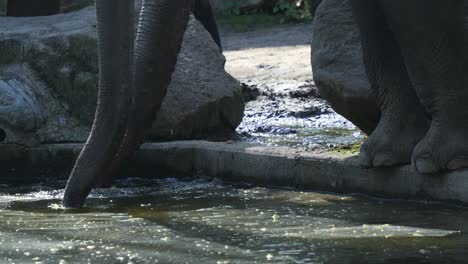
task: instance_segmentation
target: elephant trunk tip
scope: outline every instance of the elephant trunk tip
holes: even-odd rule
[[[65,209],[75,209],[83,207],[84,203],[84,199],[80,199],[76,197],[66,198],[64,197],[62,204],[62,205],[64,208]]]
[[[75,209],[82,208],[84,204],[84,200],[86,199],[81,199],[76,197],[72,197],[66,198],[64,197],[62,204],[62,205],[64,208],[65,209]]]
[[[90,186],[87,188],[83,188],[83,186],[72,184],[69,183],[65,189],[64,198],[63,196],[62,205],[65,209],[75,209],[82,208],[86,199],[87,196],[91,190]]]

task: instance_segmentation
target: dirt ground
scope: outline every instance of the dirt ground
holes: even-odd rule
[[[256,29],[248,32],[234,32],[221,26],[221,33],[224,49],[224,53],[227,59],[226,70],[236,78],[245,83],[261,83],[265,84],[282,81],[312,82],[312,73],[310,59],[310,44],[312,40],[312,24],[308,24],[286,25],[269,28]]]
[[[226,71],[242,82],[244,97],[247,103],[244,118],[237,131],[242,136],[242,140],[253,141],[270,145],[280,145],[297,146],[318,149],[330,146],[351,145],[360,140],[362,136],[350,122],[335,113],[327,103],[320,96],[312,77],[311,59],[312,23],[304,24],[286,25],[256,29],[246,32],[236,32],[221,26],[221,34],[226,62]]]

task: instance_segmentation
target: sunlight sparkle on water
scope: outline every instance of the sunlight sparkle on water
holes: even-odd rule
[[[0,262],[84,263],[113,263],[117,261],[125,263],[182,263],[194,260],[198,263],[261,263],[268,261],[275,263],[321,263],[325,260],[335,264],[354,257],[373,263],[374,258],[389,259],[399,256],[415,259],[431,257],[437,260],[442,256],[464,261],[465,250],[468,246],[467,227],[468,209],[437,204],[369,200],[359,197],[254,187],[235,186],[203,178],[193,180],[179,180],[173,179],[155,180],[133,179],[116,182],[119,187],[95,192],[83,210],[63,210],[59,200],[64,192],[43,185],[31,187],[31,192],[15,193],[14,189],[0,194]],[[452,217],[450,222],[446,221],[449,213]]]

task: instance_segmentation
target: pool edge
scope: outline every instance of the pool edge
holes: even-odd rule
[[[304,150],[287,147],[272,147],[233,142],[229,143],[220,143],[201,141],[178,141],[176,142],[154,143],[144,144],[124,171],[133,175],[135,173],[155,177],[161,177],[169,175],[204,175],[231,181],[235,181],[264,185],[291,187],[303,190],[369,194],[378,197],[425,200],[446,201],[461,203],[468,203],[468,169],[437,175],[420,175],[407,166],[384,169],[366,169],[359,166],[355,157],[342,157],[330,154],[308,152]],[[5,171],[9,165],[13,167],[0,178],[8,179],[8,173],[14,178],[22,168],[24,174],[45,165],[50,168],[45,172],[39,173],[39,177],[60,171],[62,178],[66,176],[81,148],[82,144],[52,144],[24,150],[19,154],[10,155],[10,160],[1,154],[1,170]],[[49,169],[57,166],[54,170]]]

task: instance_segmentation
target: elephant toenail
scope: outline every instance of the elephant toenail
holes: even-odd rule
[[[455,170],[463,168],[467,168],[468,166],[468,157],[459,157],[455,159],[454,159],[449,162],[448,161],[447,168],[449,170]]]
[[[421,159],[416,159],[415,164],[416,171],[423,174],[430,174],[437,173],[439,170],[437,166],[436,167],[434,163],[432,160],[425,158],[419,158]]]

